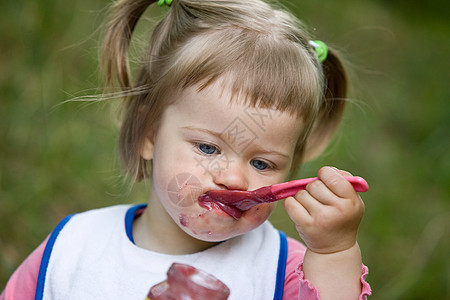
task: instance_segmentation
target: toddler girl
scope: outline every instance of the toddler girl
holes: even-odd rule
[[[362,299],[371,293],[365,280],[367,269],[362,263],[356,235],[365,208],[362,201],[349,182],[343,178],[350,174],[329,166],[318,170],[319,179],[309,184],[306,190],[286,199],[284,205],[306,247],[273,228],[267,220],[274,208],[274,203],[257,205],[234,218],[214,203],[199,205],[198,199],[201,194],[215,189],[250,190],[284,181],[294,176],[302,163],[318,154],[327,144],[339,123],[345,104],[347,80],[343,67],[335,52],[317,41],[313,42],[299,21],[286,11],[258,0],[159,0],[170,6],[164,18],[155,25],[138,77],[132,78],[128,60],[128,49],[134,28],[147,8],[154,6],[153,0],[121,0],[115,3],[104,46],[104,62],[108,88],[119,85],[123,92],[123,119],[119,139],[121,162],[132,181],[150,180],[152,184],[148,204],[115,206],[67,216],[48,238],[26,260],[12,276],[0,299],[144,299],[150,287],[164,279],[167,270],[173,262],[188,264],[213,274],[230,288],[231,299]]]

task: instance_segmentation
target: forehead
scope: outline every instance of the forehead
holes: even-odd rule
[[[254,140],[270,145],[274,141],[282,143],[295,143],[301,131],[302,125],[301,119],[295,115],[272,108],[255,107],[249,106],[245,96],[233,95],[230,89],[218,83],[215,83],[201,90],[195,86],[187,88],[180,93],[176,102],[168,108],[175,115],[177,120],[182,121],[183,126],[188,126],[206,128],[224,138],[230,139],[237,144],[241,144],[238,148],[243,148],[246,142]]]

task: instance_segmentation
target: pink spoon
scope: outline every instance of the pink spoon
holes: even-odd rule
[[[199,198],[199,204],[204,207],[211,208],[212,203],[216,203],[220,208],[232,216],[236,219],[240,218],[243,212],[258,204],[274,202],[295,195],[298,191],[306,188],[307,184],[318,179],[318,177],[312,178],[300,179],[264,187],[252,191],[230,190],[213,190],[201,195]],[[355,176],[344,177],[348,181],[352,184],[356,192],[366,192],[368,189],[368,184],[363,178]]]

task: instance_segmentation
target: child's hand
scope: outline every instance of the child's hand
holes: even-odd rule
[[[306,244],[309,250],[322,254],[331,253],[347,250],[355,245],[357,231],[364,212],[364,205],[361,199],[353,187],[343,176],[352,176],[347,172],[338,170],[331,167],[324,167],[319,170],[318,174],[319,180],[309,183],[305,190],[299,191],[294,197],[290,197],[285,200],[285,207],[290,217],[296,225],[296,228],[300,236]]]

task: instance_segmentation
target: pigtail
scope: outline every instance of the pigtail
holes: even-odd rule
[[[328,144],[336,130],[341,120],[345,108],[348,85],[348,78],[343,64],[335,52],[330,48],[327,57],[322,64],[325,82],[321,105],[320,109],[316,118],[309,136],[304,155],[304,161],[310,160],[322,152]]]
[[[126,91],[132,88],[131,75],[128,55],[128,51],[132,35],[138,21],[148,6],[155,2],[155,0],[118,0],[112,7],[111,19],[107,25],[107,29],[103,46],[102,65],[105,75],[105,87],[113,87],[116,78],[122,90]]]
[[[133,32],[140,18],[146,10],[156,0],[118,0],[111,8],[111,16],[106,28],[105,36],[103,45],[102,66],[105,77],[105,93],[110,88],[114,91],[115,82],[118,83],[123,92],[122,112],[123,116],[118,142],[119,146],[120,159],[125,172],[130,177],[132,181],[138,181],[147,176],[145,162],[140,155],[140,149],[143,136],[143,129],[145,126],[145,115],[140,112],[140,107],[142,102],[141,98],[146,96],[139,89],[133,85],[129,61],[129,47]]]

